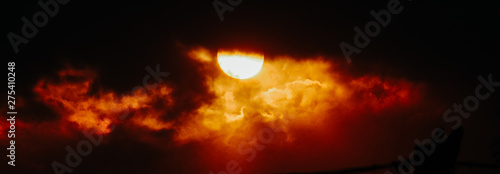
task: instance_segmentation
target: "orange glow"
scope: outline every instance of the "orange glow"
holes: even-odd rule
[[[260,129],[274,125],[281,128],[285,135],[280,141],[293,142],[297,137],[294,131],[304,129],[321,130],[331,127],[332,120],[377,113],[396,107],[407,107],[419,101],[420,85],[401,79],[382,78],[377,76],[368,75],[361,77],[354,77],[339,69],[337,64],[322,57],[306,58],[299,59],[287,56],[267,58],[262,67],[252,78],[241,80],[230,77],[221,71],[217,58],[226,52],[213,53],[203,47],[187,51],[188,56],[200,66],[196,68],[207,88],[205,95],[214,97],[209,100],[200,101],[194,110],[182,111],[180,115],[168,116],[167,110],[175,107],[180,101],[175,101],[171,95],[172,91],[178,93],[188,92],[161,84],[155,89],[144,92],[139,90],[127,95],[119,96],[116,92],[101,90],[91,94],[90,90],[96,75],[91,71],[70,69],[61,71],[57,80],[41,79],[34,89],[40,100],[58,112],[63,120],[75,123],[82,129],[96,129],[98,133],[105,134],[110,133],[110,124],[121,123],[118,117],[128,110],[135,116],[130,121],[132,125],[153,131],[168,130],[173,133],[174,141],[179,145],[192,142],[210,141],[219,147],[230,148],[236,153],[237,144],[257,134]],[[152,107],[158,102],[163,103],[163,107]]]
[[[163,100],[169,102],[173,102],[167,97],[172,90],[163,85],[158,87],[147,94],[140,90],[135,91],[132,95],[124,95],[120,97],[116,94],[112,92],[100,92],[95,95],[90,95],[89,90],[95,77],[94,73],[88,70],[78,70],[70,69],[59,72],[60,79],[61,83],[53,83],[46,80],[39,81],[34,90],[40,97],[41,100],[53,108],[61,114],[64,120],[75,123],[82,129],[95,129],[98,134],[106,134],[110,132],[109,126],[113,122],[119,121],[119,117],[125,112],[132,112],[141,109],[147,111],[154,111],[151,107],[151,102],[158,100]],[[139,115],[140,118],[146,118],[143,120],[133,119],[135,124],[148,127],[155,130],[164,128],[169,130],[171,123],[165,123],[159,120],[159,114],[148,114],[144,116]],[[68,79],[73,78],[79,79],[76,81]]]
[[[256,134],[259,129],[274,123],[285,125],[286,141],[293,141],[294,135],[289,130],[300,128],[317,128],[329,126],[323,121],[333,116],[349,115],[383,111],[389,108],[399,106],[406,107],[418,101],[418,94],[420,86],[404,80],[390,79],[382,79],[376,76],[366,76],[359,78],[352,77],[345,73],[337,70],[336,64],[321,57],[299,60],[285,56],[267,60],[258,74],[244,81],[228,77],[222,73],[217,73],[217,65],[208,61],[202,62],[198,60],[202,59],[193,55],[192,59],[203,64],[206,69],[200,69],[200,73],[205,75],[205,82],[209,89],[216,97],[212,102],[205,103],[193,113],[180,120],[180,126],[176,127],[177,132],[176,137],[177,142],[184,143],[192,141],[214,140],[223,144],[227,147],[232,144],[244,141]]]

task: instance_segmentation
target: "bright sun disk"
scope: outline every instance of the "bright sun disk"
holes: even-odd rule
[[[218,53],[218,61],[219,65],[224,72],[228,75],[234,78],[241,79],[247,79],[254,76],[259,72],[262,67],[264,59],[264,55],[244,53],[236,51],[234,52],[227,52],[223,51]]]

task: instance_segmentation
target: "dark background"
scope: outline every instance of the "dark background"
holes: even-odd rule
[[[202,2],[161,2],[151,1],[131,2],[125,1],[117,2],[71,1],[66,5],[62,5],[58,14],[50,20],[27,45],[21,44],[19,54],[15,54],[6,36],[2,41],[2,58],[14,61],[31,71],[18,72],[25,77],[18,79],[25,80],[30,84],[45,72],[60,68],[65,64],[96,67],[106,75],[104,83],[110,85],[135,77],[136,68],[141,68],[160,61],[169,60],[165,65],[170,69],[177,66],[168,66],[175,63],[175,44],[202,45],[211,49],[238,45],[260,49],[271,55],[287,54],[300,56],[327,55],[343,61],[343,55],[338,45],[342,40],[353,45],[354,25],[363,28],[367,21],[373,20],[368,11],[386,9],[387,1],[373,2],[347,1],[331,2],[271,1],[267,2],[245,1],[232,12],[226,12],[224,22],[220,21],[210,1]],[[404,7],[403,13],[393,16],[391,23],[358,55],[353,55],[353,64],[349,67],[355,73],[362,73],[383,67],[374,67],[381,62],[391,69],[381,73],[399,72],[395,74],[410,79],[423,79],[441,83],[474,80],[477,75],[490,73],[495,70],[494,53],[498,27],[495,23],[496,10],[485,2],[469,2],[443,1],[439,2],[421,1],[408,2],[400,1]],[[4,5],[2,19],[2,33],[12,32],[21,35],[22,15],[30,18],[40,8],[35,1],[9,1],[13,4]]]
[[[366,22],[373,20],[368,11],[386,9],[387,1],[255,1],[245,0],[231,12],[224,13],[225,20],[221,23],[211,1],[186,2],[182,1],[163,2],[157,1],[71,1],[66,5],[61,5],[58,14],[49,21],[27,45],[21,45],[19,53],[15,54],[6,36],[9,31],[21,35],[22,15],[30,19],[35,12],[41,10],[36,1],[18,0],[2,2],[1,10],[2,58],[3,62],[16,61],[17,93],[28,99],[33,97],[32,88],[41,77],[52,76],[59,70],[68,65],[75,67],[89,67],[99,72],[98,80],[102,87],[125,92],[140,82],[145,72],[143,67],[159,64],[171,73],[170,79],[173,83],[185,81],[192,71],[185,66],[185,61],[179,58],[182,53],[179,45],[194,46],[200,45],[213,50],[226,47],[244,47],[262,50],[268,55],[290,55],[300,57],[324,55],[338,62],[352,74],[361,76],[368,73],[403,78],[429,84],[428,96],[434,96],[436,100],[450,105],[454,102],[461,102],[465,96],[469,95],[478,83],[477,76],[493,73],[493,79],[500,80],[500,75],[497,61],[498,25],[498,11],[495,4],[488,1],[435,1],[427,0],[401,1],[404,9],[400,14],[392,16],[392,22],[358,54],[352,56],[353,61],[350,65],[346,63],[339,45],[343,41],[353,45],[354,27],[364,28]],[[481,124],[493,122],[488,118],[483,118],[470,128],[476,131],[467,132],[465,140],[473,144],[476,139],[498,137],[496,132],[489,132],[481,129]],[[154,165],[155,153],[146,150],[127,160],[139,160],[128,168],[126,164],[120,170],[127,172],[139,171],[138,166]],[[496,93],[480,107],[488,108],[483,115],[499,115],[499,97]],[[103,164],[85,163],[78,169],[91,174],[96,168],[105,171],[114,171]],[[460,157],[482,162],[481,157],[474,156],[475,146],[464,144],[470,150],[462,153]],[[42,117],[27,115],[26,121],[43,121],[59,119],[53,114],[46,114]],[[28,113],[52,111],[36,104],[35,108],[24,112]],[[166,172],[179,172],[183,170],[165,168]],[[130,147],[143,147],[139,142]],[[6,168],[2,159],[1,171]],[[104,151],[94,153],[106,156]]]

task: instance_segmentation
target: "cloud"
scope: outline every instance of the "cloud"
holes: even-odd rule
[[[185,52],[191,67],[199,77],[186,83],[200,85],[195,88],[184,88],[182,84],[162,83],[152,90],[137,90],[123,95],[111,89],[102,89],[95,80],[100,75],[89,69],[78,69],[70,67],[59,71],[57,78],[41,78],[33,89],[37,101],[44,104],[61,116],[58,120],[35,122],[19,122],[26,131],[37,137],[43,137],[45,133],[53,136],[49,141],[40,141],[40,147],[47,147],[50,141],[54,141],[56,145],[51,151],[64,151],[64,146],[83,137],[79,131],[94,129],[99,134],[109,136],[101,148],[112,149],[116,146],[127,146],[127,141],[139,144],[165,155],[176,154],[172,156],[151,158],[151,166],[160,166],[170,160],[181,159],[189,161],[185,155],[198,159],[194,162],[200,169],[192,169],[186,166],[192,165],[179,162],[169,168],[154,167],[150,170],[161,171],[205,172],[222,168],[228,160],[235,160],[245,167],[245,172],[255,172],[284,171],[286,165],[297,164],[289,169],[304,170],[316,170],[357,163],[345,161],[335,165],[327,163],[340,158],[334,155],[325,157],[321,154],[328,154],[360,156],[362,152],[373,151],[369,149],[360,150],[357,148],[368,148],[368,144],[355,144],[354,139],[363,138],[366,143],[382,144],[386,139],[382,134],[390,132],[377,125],[385,120],[410,119],[413,115],[402,115],[402,113],[410,113],[422,100],[424,85],[403,79],[367,75],[356,77],[339,68],[339,64],[324,57],[298,58],[287,56],[265,57],[264,64],[260,72],[252,78],[241,80],[227,76],[218,66],[214,52],[202,47],[196,47]],[[268,163],[257,160],[251,163],[245,161],[250,155],[241,153],[240,144],[249,142],[271,125],[283,126],[265,146],[264,150],[259,150],[258,159],[276,161]],[[298,165],[298,156],[312,160]],[[126,112],[130,112],[130,118],[123,120],[118,118]],[[34,139],[21,139],[20,144],[33,143]],[[117,134],[112,134],[111,125],[117,125]],[[49,167],[38,169],[32,165],[34,170],[52,171]],[[41,154],[47,158],[63,158],[64,153],[57,157]],[[37,156],[36,151],[30,151],[28,156]],[[96,154],[103,158],[114,158]],[[317,164],[318,160],[327,162]],[[3,133],[6,127],[0,127]],[[139,153],[129,152],[135,156]]]

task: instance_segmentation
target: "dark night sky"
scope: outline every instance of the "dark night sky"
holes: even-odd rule
[[[90,68],[98,72],[99,76],[96,80],[102,89],[110,89],[120,93],[128,91],[140,82],[145,73],[144,67],[159,64],[171,74],[168,81],[178,87],[196,91],[201,87],[188,83],[199,78],[182,55],[187,47],[203,46],[212,51],[222,48],[244,48],[262,50],[267,56],[286,55],[297,57],[323,56],[340,63],[341,69],[357,77],[369,74],[402,78],[427,85],[425,106],[435,107],[428,110],[437,110],[438,121],[443,108],[449,107],[455,102],[461,102],[479,83],[476,78],[480,75],[486,76],[492,72],[494,80],[500,81],[500,73],[497,62],[498,22],[498,11],[491,1],[435,1],[427,0],[401,1],[404,8],[400,14],[392,16],[390,24],[382,30],[360,54],[354,54],[352,64],[346,63],[339,45],[343,41],[353,44],[354,26],[363,27],[369,21],[373,20],[368,11],[385,9],[388,1],[323,1],[319,2],[303,1],[255,1],[245,0],[231,12],[226,12],[224,22],[220,21],[210,1],[185,2],[181,1],[71,1],[66,5],[60,6],[59,12],[25,45],[20,46],[19,54],[15,54],[6,36],[8,32],[20,33],[22,15],[30,18],[39,8],[36,1],[18,0],[5,2],[2,6],[2,60],[17,62],[17,92],[31,108],[23,110],[25,122],[40,123],[61,119],[52,110],[34,100],[33,88],[41,77],[52,77],[60,70],[69,65],[76,68]],[[177,164],[197,156],[190,148],[199,148],[199,144],[190,144],[171,150],[157,151],[159,145],[151,145],[130,136],[120,135],[121,128],[117,133],[109,137],[109,143],[93,152],[73,173],[171,173],[208,172],[203,169],[193,170],[198,164]],[[497,126],[500,122],[500,95],[496,92],[486,101],[482,102],[480,108],[473,117],[463,123],[466,129],[459,160],[486,163],[491,163],[491,140],[499,138]],[[33,137],[42,142],[57,141],[53,147],[36,148],[37,144],[22,145],[33,150],[18,149],[28,151],[47,150],[55,153],[36,156],[18,156],[20,165],[14,171],[6,165],[6,158],[1,158],[0,171],[31,173],[52,173],[51,168],[21,164],[24,158],[38,158],[45,162],[63,158],[65,145],[78,142],[83,136],[75,130],[75,138],[62,140]],[[385,156],[382,161],[372,160],[373,164],[388,163],[387,159],[396,159],[395,154],[408,154],[414,144],[396,139],[389,143],[402,147],[397,151]],[[434,123],[413,131],[411,135],[426,137],[435,126]],[[274,168],[266,172],[281,171],[291,172]],[[333,165],[332,170],[345,167]],[[4,148],[6,141],[2,141],[0,147]],[[168,137],[171,133],[159,132]],[[463,169],[464,173],[474,171]]]

